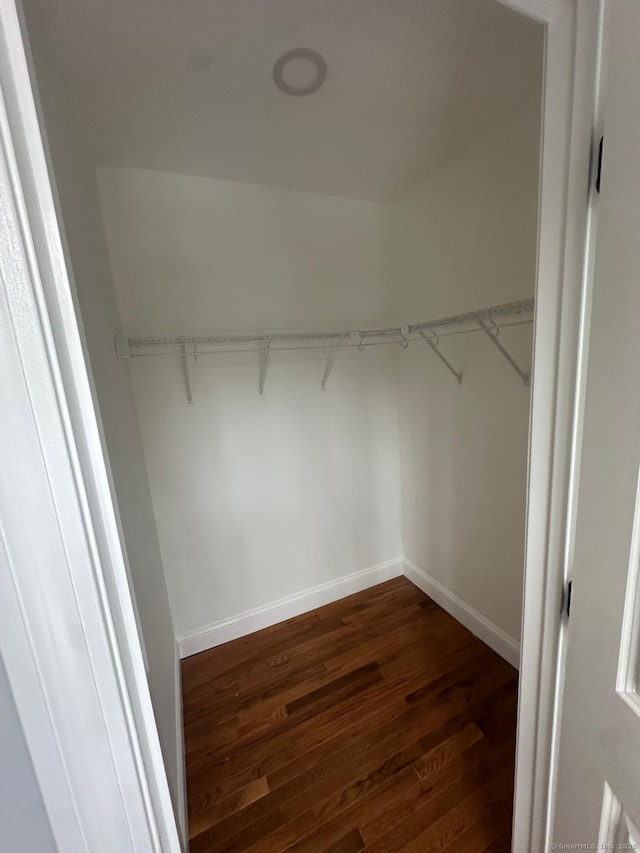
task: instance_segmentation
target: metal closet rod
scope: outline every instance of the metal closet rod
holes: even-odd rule
[[[126,341],[131,348],[151,346],[171,345],[178,346],[184,344],[188,345],[212,343],[230,343],[299,340],[339,339],[353,334],[353,329],[338,331],[279,333],[250,333],[179,336],[133,337],[121,339]],[[534,307],[534,299],[530,298],[480,309],[462,314],[450,315],[440,318],[403,326],[369,329],[357,329],[357,333],[364,337],[401,336],[403,331],[411,333],[429,329],[440,329],[454,325],[460,325],[484,319],[494,319],[499,317],[532,312]]]
[[[206,354],[260,352],[260,368],[259,391],[263,392],[269,355],[275,351],[318,349],[328,352],[325,369],[320,386],[324,389],[339,350],[344,347],[357,347],[362,351],[365,347],[399,343],[406,348],[411,340],[423,340],[461,384],[463,374],[457,371],[437,347],[441,337],[474,332],[483,332],[519,375],[525,385],[529,384],[529,375],[517,363],[497,337],[501,328],[531,323],[533,318],[509,319],[533,312],[534,299],[530,298],[403,326],[367,329],[319,332],[196,335],[188,336],[124,337],[116,335],[115,346],[118,358],[177,355],[182,358],[187,399],[190,404],[192,399],[189,359]],[[207,345],[218,347],[213,350],[202,350]],[[250,347],[238,348],[239,344],[255,344]],[[461,329],[450,328],[456,326],[469,326]],[[174,347],[167,351],[161,347]]]
[[[236,346],[225,349],[205,349],[201,343],[191,343],[188,339],[186,345],[181,343],[168,343],[164,345],[176,347],[174,349],[148,351],[132,351],[128,353],[118,353],[119,359],[178,355],[182,352],[181,347],[186,346],[185,353],[191,356],[225,354],[262,353],[264,341],[272,343],[274,339],[266,336],[250,341],[237,342],[241,343],[256,344],[252,346]],[[399,332],[396,337],[386,336],[379,340],[363,340],[350,338],[353,333],[346,333],[340,349],[372,347],[403,344],[406,340]],[[284,346],[270,346],[270,352],[288,352],[318,350],[324,350],[328,349],[326,340],[319,339],[315,342],[305,343],[298,345],[294,343]],[[477,327],[439,332],[436,337],[441,338],[479,332],[483,332],[484,328]],[[533,322],[532,318],[508,321],[495,325],[500,329],[524,325],[529,325]],[[374,337],[371,332],[358,333],[359,335]],[[117,339],[131,342],[132,347],[136,346],[133,339]],[[420,340],[420,338],[412,337],[409,341]],[[161,344],[154,344],[150,346],[161,346]]]

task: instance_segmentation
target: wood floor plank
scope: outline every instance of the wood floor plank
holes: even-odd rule
[[[185,660],[182,667],[191,853],[278,853],[285,850],[297,853],[386,853],[431,850],[509,850],[518,673],[404,578],[400,578]]]
[[[511,825],[513,806],[513,798],[511,792],[500,801],[473,821],[466,831],[456,839],[453,849],[457,853],[511,853]],[[495,826],[503,827],[503,830],[496,835]]]
[[[277,708],[265,717],[241,722],[230,728],[226,728],[221,731],[210,732],[201,730],[196,734],[190,731],[190,752],[196,751],[204,746],[210,755],[223,751],[226,755],[230,748],[237,750],[242,744],[251,744],[264,739],[265,735],[270,738],[285,729],[290,729],[313,717],[317,717],[321,712],[336,707],[368,688],[381,683],[383,679],[377,663],[371,662],[350,672],[339,678],[333,678],[322,686],[305,694],[297,699]]]
[[[356,828],[328,847],[323,849],[323,853],[357,853],[363,849],[364,845],[361,836]]]
[[[309,750],[268,775],[272,789],[291,779],[300,778],[302,774],[331,755],[347,753],[347,760],[357,761],[359,754],[373,745],[386,744],[391,753],[401,744],[423,737],[427,734],[442,727],[444,718],[454,717],[460,706],[447,704],[447,700],[442,698],[442,694],[449,685],[460,679],[469,679],[475,672],[478,678],[485,674],[486,662],[473,658],[469,661],[461,651],[442,662],[442,675],[433,681],[433,690],[429,701],[419,706],[410,706],[403,702],[391,705],[392,714],[381,715],[380,711],[368,718],[366,727],[356,723],[354,727],[338,733],[335,738],[325,740],[314,750]],[[439,708],[443,708],[436,720],[429,714]],[[488,687],[492,686],[487,682],[483,682]]]
[[[342,769],[345,780],[355,775],[355,770],[365,769],[379,758],[395,761],[394,773],[404,767],[397,759],[407,755],[406,745],[413,734],[417,738],[427,730],[432,734],[425,741],[419,740],[410,746],[417,766],[425,756],[425,750],[429,750],[431,761],[439,767],[483,735],[478,729],[462,728],[457,739],[453,738],[447,728],[439,727],[440,715],[435,720],[427,714],[420,717],[416,709],[412,709],[401,724],[401,717],[397,718],[392,725],[382,727],[349,743],[348,747],[329,756],[326,762],[314,764],[309,771],[295,776],[289,784],[289,790],[296,790],[316,783],[310,797],[313,802],[320,802],[322,791],[316,781],[323,776],[329,776],[327,790],[337,789],[336,772]],[[287,787],[273,789],[274,783],[270,782],[273,792],[271,802],[279,803],[287,795]],[[308,832],[313,826],[312,815],[307,815],[302,823]],[[271,804],[267,797],[254,812],[267,810]],[[441,755],[438,755],[437,744],[440,730],[442,735]],[[323,820],[327,820],[330,809],[328,804],[323,809]],[[459,709],[459,704],[445,710],[450,714]],[[343,797],[339,805],[351,804]],[[464,722],[472,712],[468,710]],[[246,819],[251,820],[252,815],[247,815]]]
[[[199,794],[189,798],[188,809],[190,834],[194,837],[225,818],[240,811],[269,793],[269,785],[266,777],[260,777],[237,791],[217,800],[212,800],[207,789],[202,790]]]
[[[286,849],[303,837],[312,829],[350,804],[365,797],[378,790],[389,778],[411,766],[414,760],[421,755],[419,744],[415,743],[386,758],[372,755],[360,766],[361,773],[354,779],[354,766],[343,766],[303,792],[287,800],[277,808],[278,825],[274,826],[273,811],[269,811],[259,820],[247,825],[240,819],[238,832],[230,838],[223,838],[227,827],[219,824],[206,833],[195,838],[192,843],[193,853],[202,853],[209,850],[228,851],[250,850],[254,853],[273,853]]]
[[[413,604],[387,614],[364,627],[352,624],[344,625],[320,639],[306,640],[293,648],[251,663],[249,668],[239,668],[212,683],[204,682],[188,694],[185,692],[185,730],[189,731],[194,719],[215,711],[218,717],[225,719],[229,714],[236,714],[259,698],[264,699],[278,694],[292,682],[309,675],[310,671],[321,674],[328,660],[346,652],[346,666],[341,673],[356,668],[359,664],[352,655],[354,650],[367,646],[372,635],[379,639],[386,633],[395,637],[398,631],[407,632],[413,637],[424,633],[421,623],[427,623],[434,618],[432,614]],[[375,660],[375,654],[367,654],[367,660]],[[336,671],[340,668],[333,665],[332,670]]]
[[[513,775],[513,769],[508,759],[512,751],[489,746],[484,740],[470,748],[464,757],[453,761],[441,770],[422,781],[412,797],[401,803],[396,801],[385,813],[374,816],[359,829],[368,853],[397,853],[419,835],[469,796],[473,796],[486,781],[490,779],[506,765],[507,773]]]
[[[419,775],[408,770],[390,779],[391,784],[383,786],[374,794],[333,815],[332,819],[326,819],[320,827],[290,848],[297,853],[312,853],[325,847],[334,838],[338,837],[348,829],[364,826],[371,817],[386,812],[391,814],[402,806],[406,798],[412,802],[426,790],[426,786],[421,786]],[[446,763],[460,756],[465,750],[477,742],[477,738],[461,737],[457,750],[451,750],[451,738],[444,740],[441,746],[441,754],[438,761],[434,761],[432,773],[436,779],[442,780],[442,774],[437,778],[436,773],[443,768]],[[415,761],[411,769],[415,770]],[[432,750],[433,755],[437,750]]]
[[[269,770],[269,774],[282,774],[286,781],[288,769],[293,766],[309,767],[318,763],[318,753],[331,754],[339,748],[339,743],[344,740],[348,741],[355,731],[360,731],[362,727],[355,723],[328,737],[317,749],[299,753],[289,745],[285,745],[279,752],[272,755],[267,762],[260,760],[254,763],[249,762],[238,771],[232,774],[221,773],[219,768],[207,769],[188,778],[189,790],[207,790],[211,799],[216,800],[229,795],[250,783],[261,776],[263,768]],[[406,706],[401,699],[376,709],[367,719],[367,728],[375,728],[397,718],[406,710]]]
[[[421,604],[426,598],[415,588],[408,588],[404,579],[400,578],[383,583],[368,591],[365,598],[359,593],[291,619],[185,659],[182,663],[185,698],[203,684],[216,681],[233,670],[248,670],[252,664],[276,654],[281,654],[301,643],[314,638],[319,638],[341,626],[350,617],[367,618],[367,614],[386,613],[399,610],[406,606]]]
[[[475,724],[471,724],[448,737],[439,744],[431,749],[413,763],[418,776],[422,779],[426,778],[442,767],[453,758],[460,754],[483,737],[482,731]]]
[[[329,683],[344,674],[373,661],[385,662],[385,654],[390,654],[388,637],[381,637],[380,648],[376,648],[372,640],[360,631],[352,648],[337,657],[333,648],[329,652],[329,657],[324,657],[318,665],[312,668],[308,664],[303,678],[290,677],[274,691],[262,691],[258,699],[245,699],[239,707],[236,716],[237,724],[253,719],[265,717],[279,707]],[[401,627],[386,626],[393,632],[393,644],[410,643],[425,636],[424,623],[411,619],[405,610],[398,620]],[[211,711],[211,706],[204,706],[205,722]]]
[[[319,847],[318,840],[326,826],[336,819],[338,825],[348,824],[353,818],[353,806],[363,802],[365,807],[364,816],[371,812],[369,802],[380,792],[387,789],[387,784],[408,768],[410,759],[420,755],[420,744],[416,743],[391,756],[374,768],[372,772],[363,774],[340,791],[336,790],[335,780],[328,780],[324,792],[320,786],[314,788],[306,799],[314,804],[305,812],[300,814],[249,847],[252,853],[274,853],[283,849],[315,851]],[[435,765],[441,767],[446,763],[449,740],[443,746],[444,757]],[[327,791],[333,791],[327,798],[321,799]],[[417,778],[412,776],[412,786],[416,784]],[[459,752],[465,751],[463,746]]]
[[[342,676],[336,678],[325,685],[307,693],[295,700],[289,702],[285,705],[289,718],[302,720],[314,715],[339,702],[341,698],[348,698],[356,692],[358,687],[380,682],[382,678],[379,666],[376,662],[372,661]]]
[[[229,776],[238,773],[252,761],[259,764],[257,776],[265,775],[298,755],[314,748],[326,740],[339,735],[342,730],[348,726],[361,724],[379,708],[401,699],[406,694],[412,694],[419,685],[423,683],[424,677],[422,673],[401,675],[393,680],[387,679],[369,686],[335,705],[320,712],[317,716],[299,723],[283,720],[276,731],[272,730],[247,743],[243,742],[231,751],[226,747],[221,750],[204,746],[209,768],[224,766]],[[433,660],[432,671],[438,663]]]
[[[508,766],[483,785],[479,787],[466,797],[447,813],[433,822],[405,846],[399,849],[404,853],[432,853],[459,847],[458,842],[491,808],[512,795],[513,785],[513,770]],[[381,849],[389,850],[388,846]]]
[[[417,786],[418,778],[412,765],[411,766],[388,778],[378,789],[365,798],[351,804],[346,808],[323,821],[319,827],[309,827],[309,832],[288,848],[289,853],[314,853],[328,848],[347,833],[355,829],[366,820],[367,815],[386,809],[393,802],[405,796]]]

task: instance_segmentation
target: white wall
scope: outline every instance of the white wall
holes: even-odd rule
[[[133,385],[176,633],[183,636],[356,571],[405,556],[511,637],[519,637],[529,396],[519,379],[486,340],[477,335],[447,341],[442,346],[466,375],[461,389],[426,347],[341,353],[325,393],[318,388],[324,364],[315,356],[272,356],[264,396],[257,394],[257,357],[201,357],[192,370],[195,406],[186,405],[179,359],[138,359],[131,363]],[[534,277],[538,130],[537,105],[531,104],[424,184],[387,209],[371,202],[133,169],[99,169],[98,182],[111,263],[124,334],[143,335],[362,326],[445,314],[532,295]],[[503,332],[503,339],[526,366],[530,360],[530,330]]]
[[[263,331],[322,328],[380,321],[388,312],[388,291],[384,275],[383,240],[385,207],[376,203],[228,181],[207,179],[134,169],[101,168],[97,175],[119,308],[125,334],[145,335],[221,331]]]
[[[94,165],[82,126],[67,96],[68,88],[49,52],[45,34],[30,30],[33,56],[72,269],[88,351],[108,460],[115,490],[114,498],[123,536],[123,543],[146,656],[149,683],[167,774],[178,819],[183,820],[184,783],[180,685],[175,635],[171,615],[128,367],[115,359],[113,337],[121,330],[100,211]]]
[[[466,374],[461,388],[425,346],[341,353],[325,393],[318,388],[324,364],[315,356],[271,356],[264,396],[257,393],[257,357],[200,356],[192,371],[195,404],[187,407],[179,359],[134,359],[132,376],[176,630],[181,636],[352,572],[397,558],[401,553],[513,639],[520,635],[529,392],[504,360],[479,334],[444,341],[442,347]],[[537,104],[530,104],[420,187],[389,207],[343,198],[139,170],[99,169],[100,195],[123,327],[127,335],[142,335],[346,327],[415,320],[530,296],[534,285],[538,125]],[[531,327],[503,331],[502,338],[525,367],[530,365]]]
[[[0,849],[16,853],[54,853],[57,849],[15,705],[3,662],[0,657]]]
[[[405,557],[511,637],[519,640],[522,595],[529,391],[482,333],[442,339],[440,348],[465,375],[461,387],[426,347],[415,344],[398,354],[403,536]],[[534,102],[389,209],[389,274],[393,284],[393,317],[400,321],[441,316],[532,296],[534,288],[537,209],[538,107]],[[531,327],[502,331],[501,340],[524,366],[530,367]]]
[[[257,358],[200,357],[193,369],[194,405],[187,407],[178,358],[133,360],[132,376],[174,620],[178,636],[402,555],[401,538],[396,389],[392,355],[384,350],[340,354],[325,392],[319,388],[324,365],[319,355],[271,356],[264,395],[259,396]],[[127,335],[351,327],[384,321],[388,312],[388,289],[384,274],[384,210],[376,203],[138,170],[100,169],[99,184],[112,267],[124,330]]]

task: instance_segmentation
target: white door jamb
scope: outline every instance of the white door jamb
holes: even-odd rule
[[[0,383],[2,389],[0,507],[0,650],[55,840],[60,851],[126,851],[178,853],[180,845],[150,697],[86,364],[64,255],[53,192],[31,84],[19,9],[12,0],[0,3]]]

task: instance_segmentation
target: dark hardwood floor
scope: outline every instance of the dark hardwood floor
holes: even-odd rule
[[[185,660],[182,665],[191,853],[234,851],[294,851],[338,853],[451,850],[457,853],[510,850],[517,686],[517,672],[409,582],[403,577]]]

